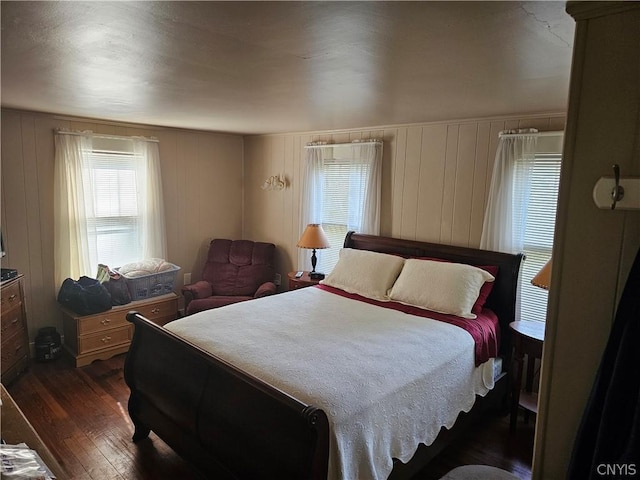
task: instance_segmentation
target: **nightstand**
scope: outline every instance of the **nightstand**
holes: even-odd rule
[[[533,392],[533,383],[535,359],[542,357],[545,327],[544,322],[528,321],[517,321],[509,324],[513,341],[513,364],[512,393],[510,419],[510,427],[512,431],[515,429],[519,407],[525,408],[525,422],[528,421],[529,412],[537,413],[537,394]],[[522,388],[524,361],[525,354],[527,358],[527,369],[524,389]]]
[[[289,284],[289,290],[292,290],[311,286],[316,285],[320,282],[320,280],[310,279],[308,271],[304,271],[302,276],[299,278],[295,278],[296,272],[288,272]]]

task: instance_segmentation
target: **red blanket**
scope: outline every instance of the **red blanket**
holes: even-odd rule
[[[452,315],[435,312],[395,302],[383,302],[367,298],[356,294],[352,294],[336,288],[325,285],[317,285],[316,287],[332,293],[385,308],[389,308],[409,314],[441,321],[455,325],[467,331],[472,337],[475,343],[475,362],[477,366],[485,362],[490,358],[497,357],[500,340],[500,331],[498,317],[492,310],[485,308],[478,314],[476,319],[467,319]]]

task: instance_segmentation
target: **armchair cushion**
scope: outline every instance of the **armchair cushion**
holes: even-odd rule
[[[274,261],[275,253],[275,244],[245,240],[215,239],[210,243],[206,262],[202,274],[202,281],[183,287],[187,315],[198,311],[272,294],[277,290],[273,280],[275,273]]]
[[[186,315],[190,315],[202,311],[220,307],[253,299],[253,297],[239,296],[213,296],[205,299],[195,299],[188,304],[186,311]]]
[[[277,289],[276,285],[272,282],[264,282],[258,289],[254,295],[254,298],[258,298],[270,295],[276,293]]]
[[[182,290],[183,294],[190,294],[192,297],[192,299],[197,299],[206,298],[212,296],[213,292],[211,284],[202,280],[195,283],[188,285],[184,286]]]

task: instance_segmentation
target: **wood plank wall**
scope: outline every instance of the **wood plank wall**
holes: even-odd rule
[[[208,242],[214,237],[242,238],[243,140],[241,136],[78,119],[37,113],[2,110],[1,202],[2,230],[7,256],[2,259],[2,266],[14,268],[25,275],[25,291],[30,339],[32,343],[40,327],[56,326],[61,333],[61,319],[55,298],[58,288],[53,279],[53,209],[54,129],[91,130],[98,133],[130,136],[134,135],[153,136],[159,139],[168,245],[168,260],[182,267],[177,279],[177,290],[182,285],[183,273],[193,272],[193,279],[197,278],[204,262]]]
[[[383,235],[460,245],[478,246],[497,141],[497,133],[503,129],[533,127],[543,130],[563,130],[565,114],[511,117],[350,130],[241,137],[233,135],[118,123],[2,109],[1,211],[3,236],[8,253],[1,266],[15,268],[25,275],[30,338],[32,342],[40,327],[52,325],[61,329],[61,321],[55,298],[58,288],[53,281],[53,213],[54,129],[90,130],[103,134],[156,136],[160,142],[168,244],[168,260],[182,267],[176,287],[182,286],[183,273],[193,273],[192,280],[198,279],[208,243],[214,237],[243,238],[274,242],[277,246],[277,266],[284,280],[288,271],[297,269],[297,241],[301,231],[299,205],[304,145],[310,141],[348,142],[355,139],[382,138],[384,142],[381,227]],[[267,177],[276,174],[285,175],[288,186],[284,191],[262,191],[260,186]]]
[[[475,247],[479,246],[486,200],[489,190],[499,131],[518,128],[537,128],[542,131],[564,130],[565,114],[544,115],[512,117],[382,127],[378,129],[358,129],[330,132],[296,133],[245,137],[245,203],[244,236],[249,239],[273,242],[278,246],[278,269],[285,280],[287,272],[298,269],[296,244],[302,229],[299,220],[299,209],[305,144],[310,141],[321,140],[334,143],[349,142],[355,139],[380,138],[384,140],[382,194],[381,235]],[[259,187],[268,176],[282,174],[287,178],[287,188],[282,191],[264,191]]]

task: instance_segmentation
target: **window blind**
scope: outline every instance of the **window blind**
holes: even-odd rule
[[[551,257],[553,243],[561,164],[561,154],[557,153],[535,154],[533,160],[516,162],[514,188],[514,212],[515,224],[524,229],[524,251],[526,258],[522,265],[520,306],[521,306],[521,320],[545,321],[548,296],[548,292],[531,284],[531,280]],[[527,176],[530,181],[525,183]]]
[[[322,250],[317,270],[328,274],[338,261],[339,253],[347,233],[353,226],[350,216],[361,217],[364,206],[369,168],[367,164],[354,164],[353,160],[334,158],[325,161],[323,167],[323,201],[322,226],[333,248]]]
[[[98,151],[94,150],[88,155],[90,174],[86,177],[91,183],[91,188],[86,191],[92,192],[91,198],[85,200],[92,202],[87,210],[88,214],[87,219],[89,238],[96,241],[90,242],[91,248],[96,248],[96,257],[101,262],[113,268],[139,260],[142,256],[142,249],[139,232],[138,205],[138,181],[135,163],[143,160],[132,153],[122,152]]]

